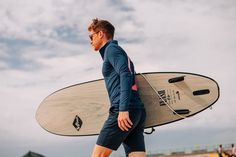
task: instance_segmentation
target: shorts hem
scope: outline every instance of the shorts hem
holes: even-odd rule
[[[99,143],[97,142],[96,144],[103,147],[110,149],[114,151],[117,151],[119,147],[118,148],[109,146],[107,145],[103,145],[105,144]]]

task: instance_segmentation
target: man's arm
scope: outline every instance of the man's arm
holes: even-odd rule
[[[113,46],[115,47],[109,47],[108,51],[108,57],[109,61],[117,73],[119,74],[120,78],[120,98],[119,107],[118,124],[121,130],[124,131],[128,131],[132,126],[133,125],[132,122],[129,117],[129,111],[128,113],[130,100],[132,89],[131,91],[132,85],[132,75],[129,69],[128,64],[128,59],[127,57],[122,50],[117,47]]]

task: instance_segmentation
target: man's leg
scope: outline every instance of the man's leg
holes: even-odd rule
[[[136,122],[138,119],[138,123],[136,126],[124,141],[123,144],[126,154],[126,156],[131,157],[146,157],[145,148],[145,144],[143,132],[144,132],[144,125],[146,114],[144,110],[139,111],[138,109],[137,111],[129,112],[132,114],[130,114],[132,119],[136,119]]]
[[[146,153],[144,152],[131,152],[130,154],[129,152],[129,157],[146,157]]]
[[[98,145],[95,145],[93,152],[91,157],[109,157],[112,152],[112,150],[108,148]]]

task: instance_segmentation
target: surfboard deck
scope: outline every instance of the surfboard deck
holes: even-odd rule
[[[211,78],[198,74],[179,72],[154,72],[150,73],[136,74],[136,79],[139,89],[141,99],[145,106],[147,117],[145,123],[145,128],[149,128],[174,122],[194,115],[213,105],[219,99],[219,87],[216,81]],[[59,90],[46,97],[41,103],[36,113],[36,118],[41,127],[51,133],[66,136],[81,136],[98,135],[104,123],[107,118],[110,105],[108,95],[105,87],[105,83],[103,79],[101,79],[70,86]]]

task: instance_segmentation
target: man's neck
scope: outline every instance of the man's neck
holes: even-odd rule
[[[112,40],[114,39],[105,39],[103,40],[100,50],[103,46],[104,48],[104,45],[107,45],[105,44]]]

